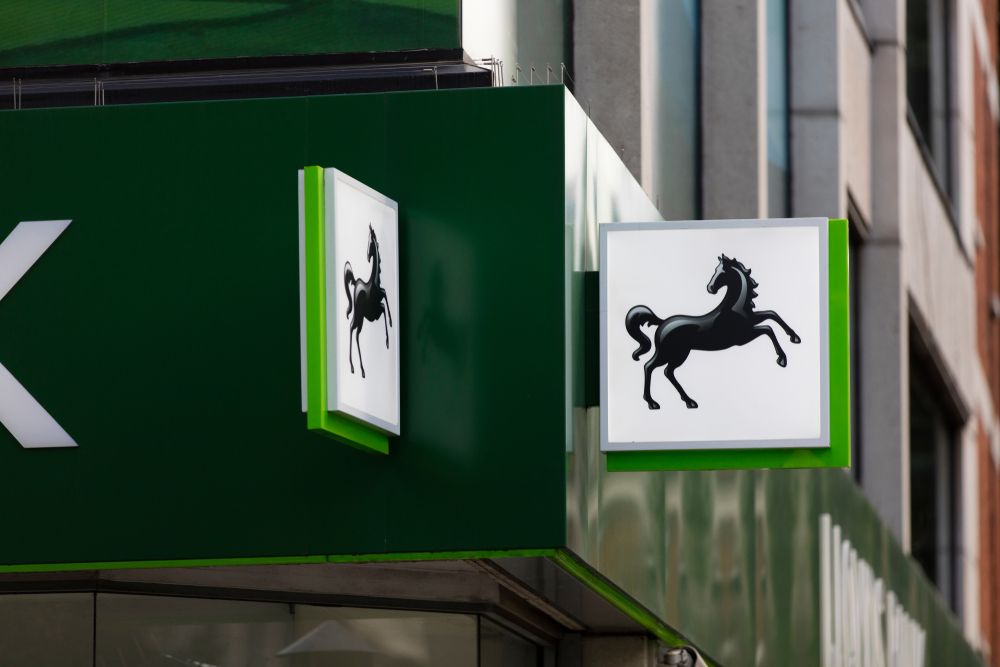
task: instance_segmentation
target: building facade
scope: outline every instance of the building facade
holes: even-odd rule
[[[623,665],[685,664],[678,647],[692,647],[711,665],[1000,665],[1000,178],[997,7],[993,0],[503,0],[498,1],[77,3],[13,2],[0,33],[0,81],[9,81],[0,123],[1,233],[9,250],[34,222],[62,223],[0,293],[1,464],[8,472],[0,556],[0,646],[11,665]],[[600,223],[813,216],[850,220],[852,463],[850,470],[608,471],[600,446],[596,325]],[[302,408],[296,173],[312,164],[340,169],[399,204],[400,432],[385,455],[368,454],[308,431]],[[364,354],[382,343],[375,321]]]

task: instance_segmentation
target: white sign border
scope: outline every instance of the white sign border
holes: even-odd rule
[[[397,316],[393,334],[397,348],[395,356],[395,393],[397,422],[393,423],[372,415],[341,400],[337,379],[338,375],[337,342],[340,321],[337,316],[339,312],[336,306],[336,291],[330,288],[329,279],[326,294],[327,332],[327,392],[328,410],[346,415],[394,436],[400,436],[400,420],[401,414],[400,387],[399,312]],[[338,182],[353,187],[379,203],[392,209],[395,217],[396,259],[398,264],[399,256],[398,203],[336,168],[325,168],[324,173],[324,211],[326,274],[329,278],[331,268],[330,263],[335,256],[335,234],[336,224],[334,190]],[[396,283],[390,287],[399,295],[399,265],[395,270]]]
[[[825,218],[782,218],[778,219],[742,219],[720,220],[623,223],[600,223],[599,228],[600,275],[599,327],[600,331],[600,431],[602,452],[728,450],[751,451],[761,449],[830,448],[829,295],[829,220]],[[820,271],[819,292],[821,343],[820,347],[821,417],[820,437],[811,439],[772,439],[762,440],[609,442],[608,434],[607,307],[607,239],[609,233],[637,231],[660,231],[688,229],[744,229],[753,227],[816,227],[819,231],[819,249]]]

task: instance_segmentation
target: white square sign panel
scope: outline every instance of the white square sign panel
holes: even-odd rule
[[[328,399],[328,409],[351,417],[392,435],[400,434],[399,277],[398,204],[339,170],[326,168],[324,175]]]
[[[623,451],[829,447],[829,437],[827,219],[804,219],[707,221],[601,225],[601,333],[602,450]]]

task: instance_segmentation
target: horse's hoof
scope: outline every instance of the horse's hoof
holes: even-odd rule
[[[389,341],[387,338],[385,343],[387,350],[389,347]]]
[[[352,367],[351,366],[350,370],[353,375],[355,373],[355,369]]]
[[[694,409],[698,408],[698,403],[693,400],[690,400],[685,402],[688,409]]]
[[[364,379],[366,377],[364,371],[362,371],[362,378]]]
[[[787,359],[783,356],[777,359],[777,364],[782,367],[786,367],[787,363]]]
[[[798,344],[802,341],[801,340],[799,336],[793,333],[790,337],[790,341],[794,344]]]
[[[640,357],[640,353],[637,351],[636,351],[632,353],[632,356],[633,360],[638,361]]]
[[[648,400],[650,401],[647,401],[649,409],[652,410],[656,410],[660,409],[660,405],[656,402],[652,400]]]

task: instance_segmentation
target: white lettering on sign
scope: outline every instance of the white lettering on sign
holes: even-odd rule
[[[872,568],[842,535],[840,527],[833,525],[829,514],[822,514],[820,520],[821,649],[823,667],[921,667],[925,664],[926,632],[905,610],[893,592],[888,590],[884,582],[875,576]]]
[[[4,366],[0,363],[0,422],[24,448],[43,448],[76,447],[76,443],[45,409]],[[2,299],[70,224],[70,220],[20,222],[0,246],[0,299]]]

